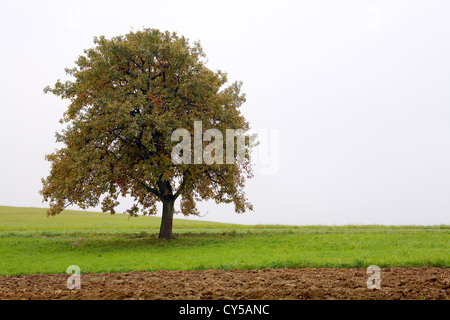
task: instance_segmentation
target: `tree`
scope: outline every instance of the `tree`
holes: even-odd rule
[[[203,161],[199,164],[174,162],[172,152],[179,141],[173,141],[173,131],[182,128],[193,133],[194,124],[202,120],[202,130],[214,129],[225,135],[229,129],[238,130],[244,134],[248,134],[249,124],[238,109],[245,101],[245,95],[241,92],[242,82],[235,82],[227,85],[227,74],[221,71],[212,71],[206,67],[205,55],[199,41],[191,45],[188,38],[150,28],[109,39],[102,36],[94,38],[95,47],[87,50],[76,61],[76,67],[64,70],[74,80],[62,82],[58,80],[53,88],[48,86],[43,91],[71,101],[60,122],[66,124],[66,128],[56,135],[56,141],[65,145],[45,158],[52,163],[48,178],[42,179],[43,187],[41,193],[45,202],[49,202],[48,215],[57,215],[70,205],[76,205],[83,209],[101,204],[102,211],[114,214],[119,202],[119,196],[131,196],[134,200],[132,207],[125,212],[132,216],[157,214],[157,201],[162,201],[162,217],[159,237],[167,239],[172,238],[172,224],[175,202],[179,197],[181,211],[184,215],[199,214],[195,203],[201,200],[213,200],[217,203],[234,203],[236,213],[253,210],[244,193],[245,179],[251,177],[250,155],[253,145],[249,140],[245,145],[245,158],[238,161],[235,145],[232,151],[233,163],[220,163],[221,154],[214,148],[207,148],[216,161],[208,164]],[[186,150],[181,150],[177,156],[184,157],[189,154]],[[208,147],[207,142],[202,139],[200,147]],[[213,134],[215,145],[220,141]]]

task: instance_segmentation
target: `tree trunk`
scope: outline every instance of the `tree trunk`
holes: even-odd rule
[[[172,232],[173,222],[174,208],[175,200],[170,200],[168,201],[163,201],[163,210],[161,224],[160,229],[159,238],[166,239],[173,239],[174,237]]]

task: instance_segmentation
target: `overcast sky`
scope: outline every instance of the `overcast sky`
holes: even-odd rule
[[[242,110],[256,132],[267,138],[268,144],[262,143],[255,155],[255,177],[247,183],[247,196],[256,208],[254,212],[237,215],[232,206],[206,203],[199,206],[205,220],[245,223],[284,224],[450,224],[450,2],[443,0],[347,1],[132,1],[0,1],[1,65],[0,90],[0,205],[45,207],[39,194],[42,178],[47,176],[50,167],[43,157],[56,149],[55,132],[61,129],[58,122],[68,103],[43,92],[43,88],[67,77],[63,68],[72,67],[83,50],[93,46],[93,37],[103,35],[110,37],[146,28],[174,31],[193,40],[200,40],[209,61],[209,68],[227,71],[231,81],[243,80],[247,100]],[[127,209],[130,202],[126,199],[121,209]]]

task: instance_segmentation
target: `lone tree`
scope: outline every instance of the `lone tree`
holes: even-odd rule
[[[172,152],[179,141],[173,141],[173,131],[182,128],[194,133],[194,121],[202,121],[202,130],[215,129],[226,135],[228,129],[239,130],[245,134],[249,131],[249,125],[238,109],[245,101],[245,95],[241,93],[242,82],[228,84],[225,72],[209,70],[205,65],[205,56],[199,43],[190,44],[188,39],[176,34],[152,29],[147,29],[108,39],[102,36],[94,38],[95,47],[87,50],[76,61],[76,67],[64,71],[75,79],[65,82],[57,81],[53,88],[47,86],[44,90],[71,102],[60,121],[68,126],[55,136],[57,141],[65,145],[45,158],[52,163],[48,178],[42,179],[43,187],[41,193],[45,202],[49,202],[48,215],[56,215],[72,204],[84,209],[101,204],[102,211],[114,214],[119,203],[118,196],[131,196],[135,203],[125,212],[132,216],[157,214],[157,201],[162,201],[162,217],[159,238],[173,239],[172,228],[175,201],[180,198],[181,213],[185,215],[198,215],[196,201],[213,199],[218,203],[234,203],[236,212],[241,213],[253,209],[243,191],[245,179],[251,177],[250,154],[253,145],[247,141],[245,145],[245,157],[239,161],[234,148],[232,152],[233,163],[217,161],[224,157],[218,148],[208,148],[216,162],[207,164],[203,162],[181,163],[173,160]],[[191,153],[183,148],[178,155],[187,158]],[[213,146],[223,143],[216,134]],[[206,138],[201,140],[201,147],[208,147]]]

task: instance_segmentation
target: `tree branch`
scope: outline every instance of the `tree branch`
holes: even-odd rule
[[[181,192],[185,189],[187,182],[188,179],[187,176],[190,173],[187,171],[186,170],[183,174],[183,180],[174,196],[175,200],[176,199],[180,196]]]
[[[156,196],[162,201],[166,201],[166,200],[159,191],[155,189],[146,185],[146,184],[140,181],[139,182],[147,191],[152,193]]]

